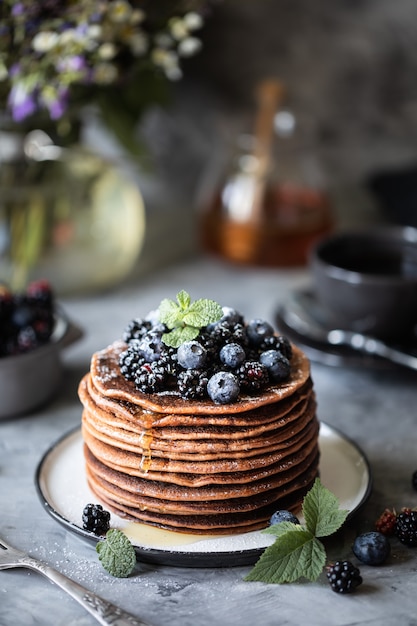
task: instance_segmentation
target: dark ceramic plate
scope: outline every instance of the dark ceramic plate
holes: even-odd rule
[[[397,370],[402,367],[376,355],[364,354],[350,347],[341,345],[335,345],[315,339],[309,332],[307,328],[302,332],[291,320],[291,312],[301,304],[308,309],[310,314],[322,325],[326,326],[326,314],[319,305],[313,290],[307,288],[294,291],[278,309],[276,313],[276,325],[279,331],[304,351],[311,360],[325,365],[382,370]],[[417,355],[417,337],[413,336],[407,339],[407,345],[398,344],[397,347],[411,354]]]
[[[257,531],[237,535],[217,537],[208,537],[169,532],[136,523],[130,523],[112,514],[111,526],[121,529],[129,536],[135,548],[138,560],[150,563],[189,567],[218,567],[252,565],[274,540],[273,536]],[[38,495],[48,514],[68,530],[94,545],[98,540],[97,536],[83,529],[81,520],[83,507],[90,502],[98,502],[89,489],[85,477],[81,430],[77,428],[62,437],[45,452],[37,468],[35,479]],[[326,424],[321,423],[319,444],[321,451],[320,473],[322,482],[338,497],[341,508],[349,510],[351,517],[365,503],[370,494],[372,481],[369,464],[362,451],[342,434]]]

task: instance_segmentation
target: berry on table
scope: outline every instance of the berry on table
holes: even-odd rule
[[[408,546],[413,547],[417,546],[417,512],[408,508],[404,508],[397,516],[395,534],[400,541],[402,543]]]
[[[300,524],[299,520],[294,514],[287,510],[278,510],[271,515],[270,522],[271,525],[278,524],[282,522],[286,521],[290,522],[294,524]]]
[[[83,529],[90,531],[97,535],[103,535],[110,529],[110,513],[103,509],[102,505],[90,503],[84,507],[82,515]]]
[[[353,592],[363,581],[363,580],[360,574],[360,570],[349,561],[345,560],[346,561],[338,561],[328,566],[326,574],[330,585],[333,591],[337,593],[345,594]]]
[[[397,515],[395,511],[390,509],[386,508],[376,521],[375,524],[375,530],[387,536],[392,536],[395,532]]]
[[[391,546],[388,538],[383,533],[372,531],[359,535],[355,540],[352,547],[352,551],[359,560],[368,565],[378,565],[383,563],[388,557],[391,551]]]

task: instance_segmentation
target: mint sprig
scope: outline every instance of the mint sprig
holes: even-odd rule
[[[133,545],[125,534],[121,531],[117,529],[109,529],[106,534],[105,539],[97,543],[96,548],[100,560],[104,568],[114,577],[125,578],[131,574],[136,565],[136,554]]]
[[[159,308],[159,320],[166,325],[170,332],[162,334],[162,339],[165,344],[172,347],[177,348],[183,343],[194,339],[198,336],[201,328],[209,324],[217,321],[222,317],[223,313],[222,307],[213,300],[205,299],[200,299],[192,302],[188,293],[183,290],[176,295],[177,302],[170,299],[165,299],[161,301]]]
[[[345,521],[349,511],[340,509],[338,500],[334,494],[324,487],[318,477],[312,488],[306,495],[303,502],[302,510],[305,521],[305,525],[288,522],[277,523],[262,531],[276,536],[275,542],[265,550],[253,568],[245,578],[246,581],[256,581],[268,583],[288,583],[303,578],[313,581],[319,577],[326,563],[326,553],[324,545],[318,538],[328,536],[337,531]]]

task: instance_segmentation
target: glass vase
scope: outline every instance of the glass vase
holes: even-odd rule
[[[90,150],[79,146],[61,148],[52,144],[42,131],[35,131],[26,136],[0,132],[0,281],[14,290],[21,290],[29,281],[41,278],[48,279],[58,294],[79,294],[115,287],[131,274],[141,251],[145,230],[145,210],[139,187],[119,167]]]

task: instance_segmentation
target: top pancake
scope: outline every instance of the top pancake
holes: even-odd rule
[[[291,373],[288,380],[278,385],[270,385],[259,395],[250,396],[242,393],[236,402],[223,405],[215,404],[210,399],[185,400],[176,392],[163,392],[152,394],[145,394],[136,389],[133,382],[126,380],[119,370],[119,356],[128,346],[121,341],[117,341],[106,348],[94,354],[91,362],[90,373],[96,389],[105,397],[130,403],[139,406],[143,409],[158,413],[167,414],[173,413],[178,414],[201,415],[212,414],[237,414],[252,410],[258,407],[276,403],[292,395],[304,385],[310,376],[310,367],[308,357],[298,348],[292,345]]]

